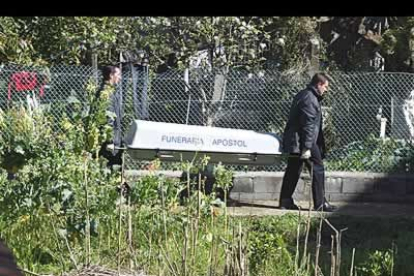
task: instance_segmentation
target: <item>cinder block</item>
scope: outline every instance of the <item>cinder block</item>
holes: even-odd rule
[[[307,202],[310,200],[313,205],[313,201],[312,194],[310,193],[299,193],[295,192],[293,196],[292,196],[294,200],[294,201],[298,201]]]
[[[328,177],[325,182],[325,189],[326,193],[341,193],[342,191],[342,178],[338,178]]]
[[[254,191],[254,187],[252,177],[236,177],[233,182],[233,185],[232,192],[238,192],[253,193]]]
[[[374,191],[374,183],[373,179],[365,178],[345,178],[344,180],[343,178],[342,192],[345,193],[357,193],[366,194],[373,193]]]
[[[406,194],[410,194],[408,195],[414,194],[414,178],[412,177],[407,177],[409,176],[402,178],[401,180],[405,181],[406,185]]]
[[[279,193],[256,193],[254,198],[256,199],[254,200],[270,200],[274,201],[272,200],[278,201],[279,199]]]
[[[310,183],[307,181],[303,181],[303,179],[299,179],[299,180],[296,187],[295,193],[303,193],[308,194],[311,189],[311,183]]]
[[[375,193],[382,194],[405,195],[407,192],[407,183],[404,179],[398,178],[392,179],[394,178],[386,178],[384,179],[377,179],[375,182]]]
[[[357,193],[345,193],[347,194],[341,193],[332,193],[328,195],[327,194],[327,199],[331,202],[362,202],[363,200],[363,198],[361,194]]]
[[[282,179],[278,177],[255,177],[251,180],[253,181],[254,191],[255,193],[268,192],[272,193],[276,192],[280,192]]]
[[[403,201],[402,197],[398,196],[397,196],[394,194],[378,193],[374,193],[376,194],[366,194],[362,195],[363,201],[366,202],[382,202],[386,203],[397,202],[403,202]]]
[[[403,201],[406,203],[410,204],[414,204],[414,194],[407,194],[403,197]]]
[[[253,193],[244,193],[238,192],[240,193],[230,193],[230,198],[237,201],[242,202],[253,202],[255,199],[255,194]]]

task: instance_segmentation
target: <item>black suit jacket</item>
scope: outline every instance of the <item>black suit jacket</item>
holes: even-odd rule
[[[288,119],[283,136],[283,151],[286,153],[300,153],[304,149],[310,149],[314,146],[317,145],[321,151],[322,158],[324,157],[325,149],[325,145],[322,128],[322,114],[320,102],[322,98],[315,87],[309,85],[308,87],[296,94],[292,102]]]

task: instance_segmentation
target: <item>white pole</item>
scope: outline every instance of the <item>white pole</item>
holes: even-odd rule
[[[191,93],[189,93],[189,88],[188,90],[189,84],[189,70],[187,67],[184,72],[185,91],[188,95],[188,100],[187,111],[185,124],[188,124],[189,120],[189,116],[191,105]]]
[[[380,134],[380,138],[384,139],[385,137],[385,133],[386,129],[387,119],[385,118],[381,118]]]

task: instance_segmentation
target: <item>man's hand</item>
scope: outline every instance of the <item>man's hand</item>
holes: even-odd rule
[[[304,149],[302,152],[301,156],[300,157],[301,159],[305,159],[306,160],[310,158],[311,156],[311,151],[308,149]]]

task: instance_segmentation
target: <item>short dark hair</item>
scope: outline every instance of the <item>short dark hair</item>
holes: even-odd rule
[[[110,80],[110,76],[115,73],[117,69],[119,69],[118,67],[110,65],[106,66],[104,66],[101,71],[102,71],[102,76],[104,81],[108,81]]]
[[[324,83],[330,79],[327,75],[327,74],[320,72],[318,73],[316,73],[312,78],[310,83],[312,86],[316,86],[319,83]]]

